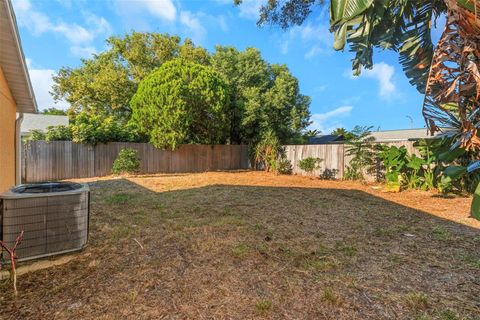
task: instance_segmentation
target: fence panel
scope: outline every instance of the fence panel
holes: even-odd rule
[[[22,182],[31,182],[100,176],[110,175],[113,163],[121,149],[130,148],[138,150],[140,160],[140,173],[148,173],[199,172],[219,170],[226,170],[249,169],[247,146],[243,145],[183,145],[176,151],[160,150],[147,143],[124,143],[116,142],[105,144],[99,144],[95,146],[74,143],[70,141],[56,141],[52,142],[38,141],[31,141],[23,144],[22,165]]]

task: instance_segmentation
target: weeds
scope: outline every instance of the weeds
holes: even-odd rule
[[[268,299],[261,299],[256,302],[255,307],[256,310],[261,313],[265,313],[271,309],[272,305],[272,301]]]
[[[428,301],[428,297],[425,293],[419,292],[410,292],[410,293],[406,295],[406,302],[409,308],[416,312],[418,312],[426,310],[429,306]]]

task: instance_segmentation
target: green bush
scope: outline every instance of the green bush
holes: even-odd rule
[[[308,173],[308,174],[312,174],[314,170],[319,168],[319,164],[321,163],[322,159],[318,158],[310,157],[308,157],[299,161],[299,168],[304,171]]]
[[[140,160],[138,156],[138,151],[133,149],[126,148],[121,150],[113,164],[112,173],[117,174],[125,174],[123,173],[133,174],[138,172],[140,167]]]
[[[282,150],[279,140],[273,131],[269,129],[262,137],[259,143],[255,146],[254,151],[254,159],[255,167],[261,167],[267,171],[277,171],[277,160],[278,160]]]
[[[277,159],[276,168],[276,172],[279,174],[291,174],[292,172],[292,166],[291,161],[284,157],[280,157]]]
[[[48,141],[71,141],[72,139],[72,132],[70,127],[68,126],[61,125],[57,126],[50,126],[47,128],[47,132],[45,135],[45,140]]]
[[[41,130],[35,129],[33,129],[29,131],[29,134],[27,140],[31,141],[35,141],[44,140],[46,139],[46,137],[45,133]]]

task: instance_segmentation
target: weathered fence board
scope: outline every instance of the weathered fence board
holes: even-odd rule
[[[318,176],[324,172],[327,169],[336,171],[336,178],[342,178],[344,171],[344,144],[325,144],[321,145],[288,145],[284,146],[287,159],[291,161],[293,174],[304,174],[306,173],[299,168],[299,161],[308,157],[313,157],[322,159],[319,165],[319,169],[315,170],[314,174]]]
[[[22,182],[36,182],[41,181],[92,177],[110,175],[113,163],[121,149],[128,148],[138,150],[140,161],[140,173],[164,173],[199,172],[221,170],[247,169],[249,166],[247,145],[183,145],[176,151],[160,150],[147,143],[111,143],[92,146],[84,144],[79,144],[68,141],[56,141],[52,142],[38,141],[32,141],[24,144],[22,158]]]

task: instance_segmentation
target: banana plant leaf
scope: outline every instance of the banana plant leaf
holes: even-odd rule
[[[444,170],[443,174],[448,177],[452,179],[452,180],[456,180],[460,178],[467,173],[467,168],[462,166],[449,166]]]

